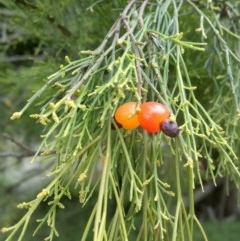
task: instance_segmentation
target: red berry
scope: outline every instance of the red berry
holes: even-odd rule
[[[118,108],[116,111],[115,116],[114,116],[117,123],[119,124],[125,129],[129,130],[137,128],[139,126],[139,122],[138,117],[136,111],[137,102],[128,102],[118,107]]]
[[[170,113],[166,106],[160,103],[154,102],[147,102],[140,105],[140,111],[138,114],[138,119],[141,126],[146,130],[151,133],[155,133],[159,131],[160,131],[160,127],[161,123],[169,117]]]

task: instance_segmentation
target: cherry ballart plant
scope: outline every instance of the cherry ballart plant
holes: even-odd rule
[[[38,104],[40,111],[29,116],[45,127],[40,145],[32,162],[53,160],[53,169],[45,175],[50,181],[32,200],[19,203],[18,207],[27,211],[14,225],[1,228],[7,240],[23,241],[29,223],[34,221],[33,215],[41,203],[46,203],[49,208],[47,213],[37,220],[34,236],[47,224],[49,228],[49,235],[46,240],[55,240],[55,236],[62,235],[55,225],[57,218],[57,210],[64,207],[62,198],[72,198],[72,191],[79,193],[79,205],[87,206],[89,202],[94,203],[90,216],[83,216],[88,220],[84,231],[79,233],[79,241],[91,240],[96,241],[139,240],[193,241],[196,233],[201,233],[203,241],[208,239],[197,217],[194,206],[195,188],[200,187],[204,192],[204,181],[209,180],[215,184],[218,178],[225,177],[233,181],[238,189],[240,188],[239,155],[239,105],[239,51],[240,47],[239,36],[234,32],[239,26],[236,9],[231,5],[224,5],[224,13],[228,13],[236,20],[232,21],[224,21],[223,10],[212,1],[170,0],[130,0],[97,49],[81,51],[79,59],[73,61],[66,55],[66,63],[48,78],[42,88],[37,91],[20,111],[13,113],[11,119],[19,119],[32,104]],[[93,192],[97,192],[98,199],[93,200]],[[218,153],[217,159],[212,156],[213,150]],[[205,169],[201,170],[201,164],[204,159]],[[95,170],[101,166],[100,174]]]

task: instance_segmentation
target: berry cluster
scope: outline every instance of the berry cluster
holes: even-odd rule
[[[115,116],[114,115],[117,124],[125,129],[130,130],[134,129],[140,126],[144,129],[150,133],[156,133],[161,131],[170,137],[177,137],[179,133],[179,129],[177,123],[169,119],[170,115],[170,112],[166,106],[160,103],[154,102],[146,102],[141,104],[139,111],[136,108],[138,103],[134,102],[127,102],[119,107],[116,111]]]

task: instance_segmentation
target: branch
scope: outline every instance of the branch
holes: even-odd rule
[[[4,153],[0,153],[0,157],[14,157],[18,159],[21,159],[25,157],[29,157],[34,156],[36,152],[19,153],[8,152],[2,152]]]
[[[21,153],[9,152],[4,152],[0,153],[0,157],[14,157],[20,159],[27,157],[31,157],[36,155],[37,156],[41,156],[46,151],[41,151],[37,153],[37,151],[31,149],[18,141],[14,138],[10,136],[7,134],[3,134],[3,138],[4,137],[9,140],[21,149],[25,151]],[[51,155],[55,153],[54,151],[50,152],[49,151],[48,155]]]
[[[16,139],[5,133],[4,135],[3,133],[3,137],[4,137],[9,140],[16,145],[22,149],[29,153],[30,153],[34,152],[28,147],[16,140]]]

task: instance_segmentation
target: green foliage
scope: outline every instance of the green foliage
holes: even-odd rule
[[[1,114],[0,127],[9,133],[17,133],[31,138],[39,135],[39,128],[26,128],[32,125],[28,118],[23,118],[16,127],[7,123],[12,112],[24,105],[31,95],[43,85],[46,77],[55,71],[62,62],[63,58],[67,54],[73,58],[78,58],[80,50],[91,48],[95,48],[103,37],[107,30],[115,20],[119,13],[119,9],[115,8],[120,6],[120,1],[108,1],[104,2],[86,1],[67,0],[61,1],[27,1],[23,0],[11,1],[1,0],[0,17],[1,27],[2,25],[0,48],[0,83],[1,87],[0,92],[0,102]],[[29,113],[35,111],[33,106]],[[111,14],[106,13],[110,10]],[[100,27],[97,26],[101,23]]]
[[[230,239],[236,241],[238,240],[239,230],[239,222],[229,221],[231,222],[207,222],[203,225],[206,232],[208,234],[209,240],[213,241],[217,241],[223,239],[228,240],[226,239]],[[200,241],[202,240],[199,235],[197,238],[196,236],[196,241]]]
[[[45,225],[49,226],[50,233],[46,240],[54,240],[55,236],[62,235],[56,230],[57,209],[64,209],[62,199],[66,198],[71,199],[72,188],[79,193],[79,202],[86,207],[97,189],[98,194],[87,222],[84,232],[79,234],[79,240],[88,240],[93,234],[93,240],[130,240],[130,236],[136,228],[138,234],[135,240],[193,240],[196,230],[200,232],[203,240],[207,240],[206,234],[195,214],[194,205],[194,189],[198,184],[204,189],[203,182],[209,179],[213,182],[222,177],[233,180],[238,189],[240,184],[238,139],[239,127],[239,51],[239,35],[237,31],[239,22],[231,21],[239,14],[234,6],[229,2],[216,5],[209,1],[142,1],[131,0],[127,3],[120,16],[110,29],[103,41],[95,50],[80,51],[80,59],[71,61],[69,57],[65,57],[66,64],[62,65],[58,71],[48,77],[45,84],[33,95],[22,109],[12,115],[12,119],[20,119],[33,103],[38,103],[39,109],[29,116],[44,126],[41,143],[33,161],[54,161],[54,168],[47,174],[50,183],[31,201],[22,203],[17,206],[28,211],[14,226],[2,228],[2,232],[10,232],[5,241],[16,239],[22,241],[33,214],[42,202],[48,204],[48,211],[38,219],[35,234]],[[132,100],[139,103],[148,100],[152,100],[164,103],[176,117],[182,133],[175,139],[171,139],[159,133],[153,136],[139,129],[131,131],[119,129],[113,119],[117,106]],[[57,11],[58,5],[54,11],[54,19],[61,19],[61,13]],[[114,210],[109,211],[113,199],[115,203]],[[45,9],[37,0],[38,8]],[[57,50],[60,46],[61,41],[55,45]],[[66,44],[66,50],[71,46]]]

